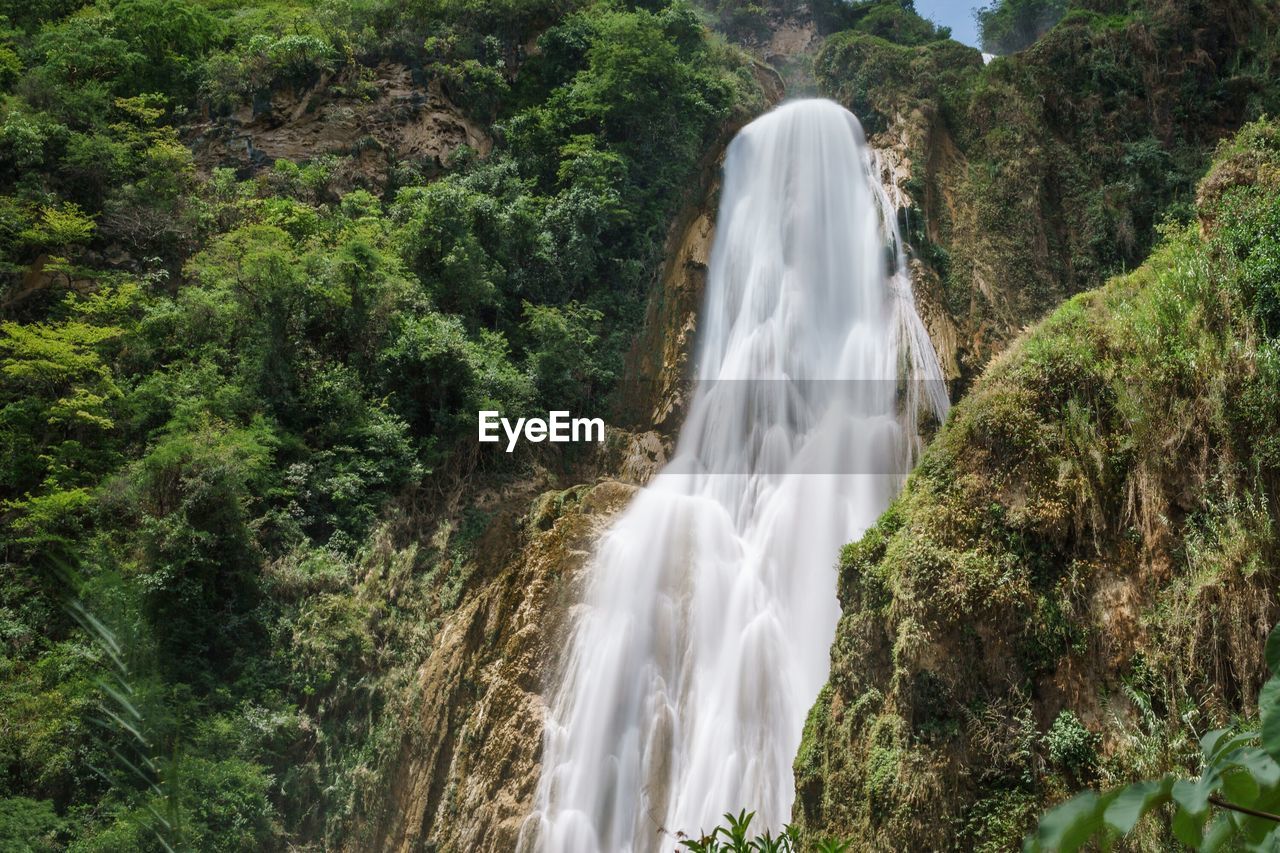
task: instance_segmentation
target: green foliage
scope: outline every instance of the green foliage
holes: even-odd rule
[[[1269,187],[1253,187],[1240,191],[1233,191],[1226,200],[1218,234],[1223,251],[1228,252],[1239,264],[1237,281],[1246,304],[1258,317],[1264,333],[1273,338],[1280,335],[1280,202]]]
[[[1002,853],[1017,847],[1025,833],[1025,828],[1034,818],[1039,807],[1037,797],[1031,793],[1017,788],[1000,790],[974,804],[966,812],[964,822],[958,833],[961,845],[978,853]]]
[[[7,446],[3,475],[9,544],[23,555],[71,542],[83,534],[80,518],[89,498],[87,488],[119,462],[113,435],[124,395],[105,356],[109,355],[124,331],[97,310],[114,301],[127,304],[134,292],[128,287],[114,293],[104,292],[90,298],[67,300],[70,316],[60,323],[23,325],[9,322],[0,327],[0,373],[5,379],[0,391],[0,432]]]
[[[179,770],[183,780],[182,802],[186,821],[184,843],[194,849],[214,851],[239,851],[264,848],[278,843],[279,832],[276,810],[268,798],[274,781],[262,767],[237,759],[216,760],[191,758],[185,760]]]
[[[895,44],[877,35],[855,29],[835,34],[826,41],[815,59],[815,72],[820,84],[855,113],[870,134],[884,129],[888,118],[897,110],[914,101],[948,99],[982,69],[981,58],[977,51],[949,40],[933,41],[917,46]]]
[[[1101,794],[1087,790],[1044,814],[1035,833],[1027,837],[1023,850],[1076,851],[1096,838],[1111,839],[1131,833],[1145,815],[1159,815],[1167,811],[1174,838],[1187,848],[1206,850],[1234,849],[1271,850],[1280,838],[1280,765],[1276,762],[1280,755],[1280,630],[1273,630],[1266,644],[1266,660],[1272,675],[1257,698],[1261,726],[1221,728],[1208,732],[1200,740],[1201,751],[1199,773],[1193,778],[1179,778],[1171,773],[1155,780],[1143,780]]]
[[[258,33],[238,43],[232,51],[212,55],[203,67],[203,94],[217,107],[227,109],[247,96],[276,87],[305,85],[315,81],[322,73],[335,71],[341,58],[335,46],[316,33],[295,32],[278,34]]]
[[[57,849],[58,838],[65,824],[58,816],[51,801],[35,801],[25,797],[0,798],[0,850],[4,853],[22,853]]]
[[[113,7],[113,19],[136,51],[144,58],[146,71],[136,85],[141,92],[164,92],[180,95],[193,93],[197,62],[221,40],[223,30],[217,19],[203,6],[178,0],[119,0]]]
[[[1097,750],[1097,736],[1090,732],[1073,712],[1064,709],[1057,717],[1044,738],[1048,760],[1076,780],[1088,778],[1095,771],[1098,759]]]
[[[174,675],[192,680],[193,673],[211,681],[223,675],[242,653],[253,649],[254,634],[261,634],[253,612],[257,603],[256,552],[250,528],[252,495],[262,491],[274,439],[261,422],[240,431],[211,420],[165,437],[130,472],[131,490],[121,497],[123,506],[143,513],[139,520],[145,552],[139,568],[146,605]],[[184,619],[171,619],[175,613],[186,614]]]
[[[809,0],[809,5],[820,31],[827,33],[853,29],[902,45],[918,45],[950,39],[950,28],[939,27],[917,13],[911,0]]]
[[[729,36],[740,41],[755,41],[766,40],[772,32],[766,5],[742,0],[721,0],[715,7],[715,11],[718,16],[718,27]]]
[[[881,3],[873,7],[855,26],[861,31],[897,44],[908,45],[918,45],[950,39],[950,29],[946,27],[938,27],[915,12],[911,4]]]
[[[594,363],[590,355],[599,338],[598,330],[603,320],[603,314],[573,302],[562,308],[550,306],[537,306],[525,303],[526,326],[536,342],[536,354],[531,361],[539,395],[548,406],[561,406],[573,411],[585,411],[584,406],[591,400],[593,390],[606,387],[614,377],[604,368]]]
[[[768,830],[757,834],[752,832],[750,827],[756,813],[743,810],[739,814],[727,813],[723,816],[725,822],[710,832],[697,839],[680,836],[680,845],[692,853],[795,853],[801,850],[810,850],[814,853],[847,853],[852,847],[851,842],[840,842],[829,840],[822,840],[812,845],[802,847],[799,836],[792,827],[787,826],[776,836]]]
[[[74,245],[87,243],[94,227],[94,223],[83,215],[81,211],[73,204],[68,204],[58,208],[47,207],[40,210],[31,226],[18,235],[19,239],[33,247],[61,252]]]
[[[1067,0],[999,0],[990,5],[975,11],[983,51],[1000,55],[1017,52],[1029,46],[1059,21],[1067,12]]]
[[[47,0],[7,6],[0,36],[0,628],[0,837],[76,850],[257,849],[370,846],[403,715],[440,618],[467,601],[492,515],[458,499],[462,484],[484,477],[498,493],[533,461],[528,455],[475,456],[475,411],[607,405],[657,271],[670,221],[696,185],[702,157],[733,115],[763,106],[747,59],[711,36],[687,4],[460,0],[293,2],[121,0],[91,4]],[[215,138],[233,110],[258,111],[284,89],[313,102],[379,93],[371,82],[388,62],[408,66],[415,85],[454,99],[495,144],[486,155],[460,148],[446,164],[387,155],[387,180],[366,177],[355,155],[278,162],[250,176],[197,164],[186,142]],[[84,575],[69,584],[62,564]]]

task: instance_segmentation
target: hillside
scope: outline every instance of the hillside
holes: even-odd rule
[[[608,410],[659,278],[673,221],[702,204],[715,153],[735,124],[763,109],[772,79],[740,52],[712,39],[691,8],[540,3],[308,4],[121,2],[10,7],[0,82],[0,253],[6,278],[0,347],[4,582],[0,589],[0,836],[55,849],[253,849],[365,847],[382,833],[463,840],[463,832],[435,813],[461,731],[483,691],[471,680],[521,626],[509,616],[531,589],[505,566],[526,565],[536,536],[600,474],[641,478],[663,451],[659,437],[616,433],[603,453],[478,454],[470,441],[478,408]],[[483,643],[464,640],[444,685],[432,675],[488,599],[500,606]],[[389,814],[388,784],[416,772],[430,792]],[[522,657],[512,678],[537,701],[538,664]],[[553,594],[569,565],[556,559],[539,568]],[[432,763],[411,772],[409,761],[438,732]],[[520,747],[537,751],[536,710]],[[439,718],[430,717],[432,691],[445,687]],[[657,320],[647,333],[659,351],[666,331]]]
[[[897,44],[858,29],[837,32],[824,41],[813,62],[820,90],[848,106],[862,120],[874,144],[893,153],[893,180],[909,198],[903,228],[918,254],[917,289],[930,311],[931,330],[961,389],[1024,328],[1068,297],[1138,264],[1150,250],[1162,219],[1189,220],[1195,183],[1205,172],[1213,146],[1248,120],[1280,110],[1271,68],[1276,56],[1274,4],[1249,0],[1151,0],[1139,3],[1073,2],[1062,20],[1026,50],[983,64],[978,52],[949,41]]]
[[[900,498],[873,529],[841,556],[840,594],[844,612],[832,656],[832,678],[812,712],[796,767],[800,820],[806,831],[867,839],[884,849],[1010,849],[1043,806],[1071,791],[1194,766],[1199,734],[1250,713],[1266,672],[1262,643],[1278,618],[1274,508],[1278,486],[1275,262],[1280,246],[1280,128],[1264,120],[1218,148],[1213,168],[1199,185],[1196,223],[1168,226],[1152,256],[1138,269],[1072,299],[1022,336],[982,374],[932,443]],[[1168,849],[1174,842],[1153,823],[1135,844],[1142,849]]]

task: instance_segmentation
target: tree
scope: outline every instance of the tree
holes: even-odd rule
[[[1029,46],[1058,22],[1066,14],[1067,0],[998,0],[986,8],[975,10],[983,51],[1001,55],[1017,52]]]

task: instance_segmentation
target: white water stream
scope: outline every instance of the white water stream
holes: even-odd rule
[[[744,128],[729,147],[699,340],[692,402],[671,463],[633,501],[599,542],[548,717],[537,809],[522,831],[521,848],[555,853],[641,853],[675,849],[677,829],[693,834],[716,825],[725,811],[756,810],[755,829],[778,828],[789,819],[794,793],[792,766],[806,715],[828,673],[829,651],[839,613],[835,565],[840,547],[873,523],[900,487],[917,450],[916,417],[921,410],[942,418],[948,405],[938,361],[915,309],[893,208],[878,181],[879,163],[852,114],[828,100],[786,102]]]

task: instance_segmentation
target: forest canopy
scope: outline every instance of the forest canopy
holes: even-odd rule
[[[697,182],[700,158],[735,114],[763,106],[746,58],[712,36],[686,3],[435,0],[324,3],[152,0],[48,1],[0,6],[0,274],[4,275],[0,349],[0,835],[44,849],[273,849],[296,843],[337,844],[373,805],[364,798],[383,766],[382,707],[421,649],[431,614],[454,606],[469,529],[431,549],[379,535],[388,518],[425,503],[478,464],[459,444],[479,409],[603,407],[634,335],[673,214]],[[378,143],[358,140],[349,152],[228,168],[193,155],[195,135],[282,100],[375,104],[388,63],[404,69],[494,140],[487,157],[462,144],[442,163],[385,153],[377,170],[360,167]],[[411,574],[413,589],[391,603],[378,559]]]

